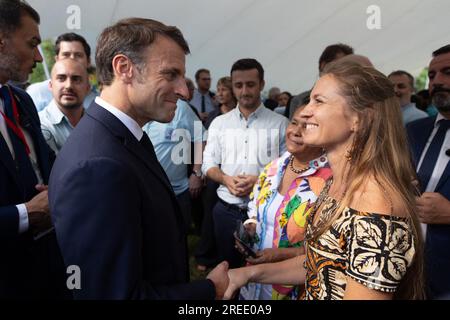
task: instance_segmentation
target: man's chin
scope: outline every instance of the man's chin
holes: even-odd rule
[[[78,108],[82,107],[82,102],[81,104],[79,103],[59,103],[59,104],[63,109],[70,110],[78,109]]]
[[[433,95],[433,99],[432,100],[433,104],[439,111],[444,112],[450,112],[450,94],[442,92],[441,93],[437,93]]]

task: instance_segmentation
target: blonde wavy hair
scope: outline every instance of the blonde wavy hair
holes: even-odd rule
[[[321,76],[330,75],[338,82],[339,92],[349,106],[358,114],[359,122],[359,128],[355,134],[347,173],[343,180],[347,182],[346,192],[338,208],[329,222],[317,232],[318,236],[327,230],[345,208],[354,200],[352,195],[363,188],[372,176],[382,189],[386,191],[387,200],[392,202],[391,194],[395,193],[408,213],[408,219],[413,230],[416,254],[394,297],[398,299],[424,299],[423,258],[423,243],[420,224],[417,215],[415,197],[418,193],[417,189],[412,182],[416,176],[402,119],[401,108],[395,95],[393,85],[386,76],[372,67],[365,66],[349,61],[339,62],[339,60],[328,65]]]

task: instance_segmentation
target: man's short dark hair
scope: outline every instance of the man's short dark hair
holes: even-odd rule
[[[264,70],[261,64],[255,59],[249,58],[244,58],[246,59],[241,59],[235,62],[232,67],[230,73],[231,77],[234,71],[243,70],[248,70],[257,69],[259,76],[260,81],[264,81]]]
[[[127,18],[119,21],[115,24],[103,30],[97,41],[96,60],[98,79],[103,85],[110,85],[114,78],[114,73],[112,65],[112,60],[116,55],[121,54],[126,56],[139,68],[145,67],[145,57],[144,52],[154,41],[158,35],[169,38],[178,44],[186,54],[190,53],[189,47],[180,30],[176,27],[172,26],[168,26],[156,20],[140,18]]]
[[[354,54],[354,51],[352,47],[348,45],[340,43],[336,44],[335,44],[327,46],[322,53],[319,59],[319,71],[322,72],[322,66],[323,64],[327,64],[335,60],[338,54],[348,55],[353,54]]]
[[[88,59],[90,59],[91,51],[91,49],[85,38],[75,33],[67,33],[60,35],[56,40],[55,45],[55,49],[56,55],[59,55],[60,49],[60,43],[64,41],[67,42],[75,42],[75,41],[79,42],[83,45],[84,51]]]
[[[0,0],[0,32],[6,35],[10,33],[14,32],[21,27],[21,20],[22,16],[26,15],[30,16],[38,25],[40,22],[40,17],[36,10],[29,5],[25,2],[21,0]]]
[[[414,78],[411,74],[406,71],[402,70],[396,70],[398,71],[394,71],[389,74],[388,77],[389,79],[392,76],[403,76],[403,75],[408,77],[411,88],[414,89],[415,85],[414,84],[415,79]]]
[[[195,74],[195,78],[197,82],[198,81],[200,77],[200,74],[203,73],[209,73],[211,72],[207,69],[204,68],[197,70]]]
[[[439,55],[446,54],[446,53],[450,53],[450,44],[447,45],[442,47],[432,53],[433,58]]]

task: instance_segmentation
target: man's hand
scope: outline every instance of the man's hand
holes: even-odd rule
[[[235,178],[238,180],[237,186],[236,186],[239,191],[239,197],[242,197],[250,195],[256,182],[257,182],[258,176],[246,175],[239,175]]]
[[[229,284],[228,269],[228,262],[224,261],[223,262],[219,264],[210,272],[206,278],[210,280],[214,283],[215,287],[216,295],[216,300],[220,300],[222,299]]]
[[[431,224],[450,224],[450,201],[443,196],[439,193],[433,192],[424,192],[421,197],[417,197],[416,200],[418,211],[419,218],[422,223]]]
[[[28,214],[38,212],[45,213],[49,214],[48,192],[48,190],[47,192],[48,187],[43,185],[36,185],[36,189],[40,192],[33,198],[28,202],[25,205],[27,209]]]
[[[28,214],[29,222],[29,226],[32,230],[34,234],[41,232],[51,227],[51,219],[49,210],[48,195],[47,186],[43,185],[36,185],[36,189],[41,192],[38,194],[25,204]]]
[[[225,185],[232,195],[239,196],[240,193],[241,195],[241,191],[237,186],[239,182],[238,178],[233,176],[224,175],[223,178],[223,184]]]
[[[189,191],[192,198],[194,199],[200,196],[203,185],[204,185],[203,180],[201,177],[197,177],[196,175],[192,174],[189,179]]]

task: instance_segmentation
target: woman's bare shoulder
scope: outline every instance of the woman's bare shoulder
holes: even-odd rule
[[[390,215],[404,217],[408,216],[408,214],[404,200],[399,192],[383,186],[377,183],[375,179],[368,179],[367,183],[361,188],[354,193],[350,205],[351,208],[360,212],[375,213],[385,215]]]

